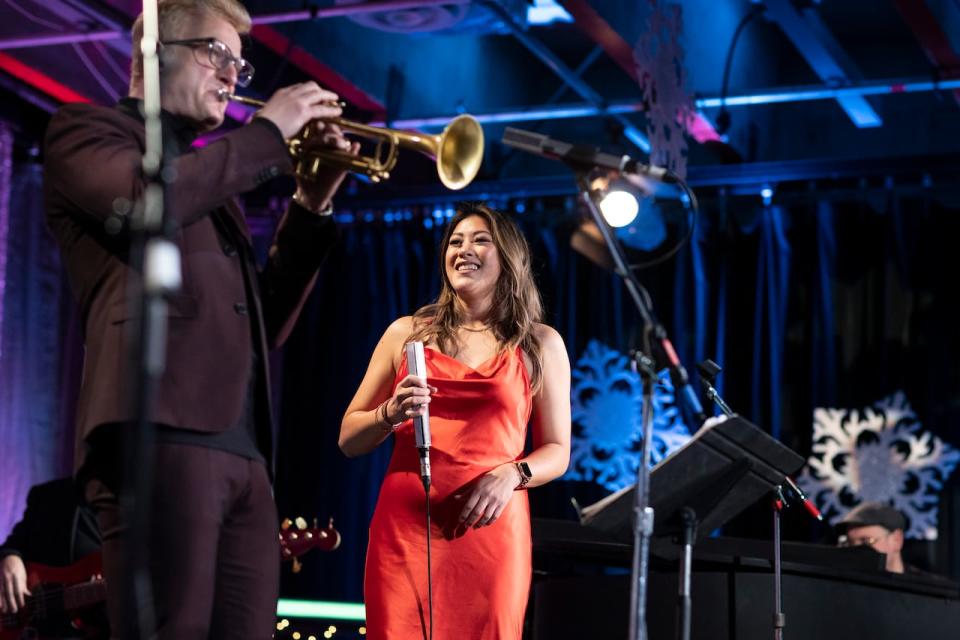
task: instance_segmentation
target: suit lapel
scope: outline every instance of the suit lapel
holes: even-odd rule
[[[244,214],[234,199],[230,199],[224,206],[217,210],[217,214],[223,212],[221,218],[233,225],[235,229],[246,241],[248,245],[252,246],[252,237],[247,226]]]

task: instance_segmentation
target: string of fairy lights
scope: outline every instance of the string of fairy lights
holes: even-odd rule
[[[277,612],[278,620],[274,637],[278,640],[315,640],[337,638],[365,638],[367,630],[365,624],[365,606],[360,603],[289,599],[283,598],[278,601]]]
[[[274,636],[275,639],[308,640],[319,640],[321,637],[328,640],[333,638],[366,637],[366,626],[361,626],[356,629],[341,629],[333,624],[329,624],[325,630],[318,632],[312,631],[305,631],[293,625],[289,619],[283,618],[276,624],[277,632]],[[346,634],[354,631],[358,636],[351,636]]]

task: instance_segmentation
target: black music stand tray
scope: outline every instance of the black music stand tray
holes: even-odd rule
[[[681,536],[684,552],[681,558],[680,592],[678,630],[685,629],[678,637],[689,637],[690,611],[690,566],[694,541],[705,537],[766,495],[770,495],[784,480],[785,476],[795,474],[805,463],[802,457],[745,419],[735,416],[702,427],[689,442],[656,465],[650,474],[650,503],[655,513],[654,536]],[[581,522],[629,543],[633,538],[634,485],[631,485],[581,510]]]

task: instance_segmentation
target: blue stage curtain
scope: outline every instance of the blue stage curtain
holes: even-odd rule
[[[952,260],[960,230],[960,217],[925,193],[820,196],[812,192],[790,204],[763,206],[755,199],[714,197],[707,200],[691,242],[672,260],[637,274],[695,381],[694,364],[709,356],[725,367],[717,385],[732,407],[803,454],[808,452],[813,407],[822,405],[863,406],[901,387],[930,430],[958,446],[960,336]],[[288,344],[275,361],[279,440],[276,492],[280,517],[334,518],[345,539],[338,552],[307,555],[302,573],[283,572],[285,596],[360,600],[368,523],[390,455],[390,444],[359,459],[347,460],[336,447],[341,418],[365,371],[370,354],[389,323],[431,301],[438,291],[441,225],[433,212],[414,208],[410,217],[354,211],[354,222],[342,222],[342,241],[327,261]],[[3,283],[0,374],[0,536],[19,515],[28,486],[69,471],[73,440],[71,421],[81,351],[78,322],[64,284],[55,248],[42,224],[40,168],[24,164],[9,171],[12,186],[0,229]],[[570,201],[549,198],[516,216],[533,249],[535,273],[546,303],[547,319],[564,336],[573,362],[592,338],[623,352],[638,345],[639,319],[618,278],[594,265],[570,248]],[[571,516],[568,499],[584,488],[557,483],[532,492],[534,513]]]
[[[715,200],[706,206],[691,243],[670,262],[638,273],[696,384],[694,364],[709,356],[725,367],[717,385],[734,409],[805,455],[808,451],[813,407],[835,402],[856,404],[862,397],[882,397],[892,386],[904,386],[917,407],[928,406],[931,419],[947,413],[956,371],[934,350],[922,345],[905,350],[905,342],[921,340],[915,322],[936,323],[936,336],[947,340],[946,318],[959,319],[939,302],[917,316],[902,307],[917,291],[948,292],[944,271],[932,267],[956,224],[950,211],[941,210],[926,220],[944,233],[927,232],[913,202],[871,203],[811,198],[792,206],[763,206],[756,202]],[[285,353],[281,461],[277,492],[282,514],[337,515],[346,539],[342,551],[309,559],[303,574],[285,576],[284,592],[291,595],[359,599],[367,527],[391,447],[348,461],[335,449],[340,418],[362,375],[375,343],[392,318],[410,313],[436,295],[438,279],[437,227],[425,228],[419,215],[410,220],[396,223],[368,222],[344,227],[345,243],[331,259]],[[600,269],[568,247],[570,226],[557,222],[562,204],[540,216],[528,212],[516,217],[532,246],[535,270],[548,310],[547,321],[561,331],[574,362],[589,340],[597,339],[622,352],[638,345],[639,319],[618,278]],[[603,492],[571,483],[555,483],[532,493],[534,514],[571,516],[570,495],[584,503]],[[765,509],[743,524],[738,531],[755,535],[769,524]],[[921,361],[944,378],[934,386],[936,375],[911,372]],[[945,353],[959,354],[955,339]],[[872,373],[862,376],[865,361]]]
[[[10,134],[0,128],[0,211],[0,394],[0,542],[23,512],[27,490],[31,485],[71,473],[73,460],[73,415],[79,379],[80,343],[76,314],[67,288],[54,242],[44,225],[41,185],[42,167],[36,164],[10,165]]]
[[[834,307],[834,281],[836,266],[837,240],[834,228],[834,209],[831,203],[821,202],[816,205],[815,217],[816,235],[816,261],[815,278],[816,286],[813,290],[812,354],[814,375],[811,381],[811,398],[813,406],[820,407],[834,406],[837,400],[836,387],[837,382],[836,333],[834,317],[832,311]]]

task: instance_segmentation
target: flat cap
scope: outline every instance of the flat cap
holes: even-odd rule
[[[864,526],[878,525],[883,527],[889,531],[893,531],[898,529],[903,530],[906,524],[904,516],[895,508],[887,504],[879,502],[864,502],[846,514],[835,527],[841,534],[852,528]]]

